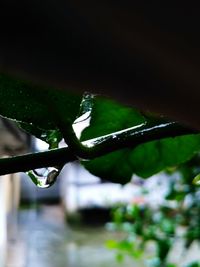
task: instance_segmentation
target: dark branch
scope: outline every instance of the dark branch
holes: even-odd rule
[[[186,127],[182,126],[175,122],[167,122],[157,125],[144,125],[144,124],[120,131],[104,136],[99,137],[82,142],[81,144],[88,148],[87,158],[92,159],[123,148],[128,147],[133,148],[140,144],[158,139],[183,135],[189,134],[193,134],[198,133]],[[29,154],[24,155],[15,157],[5,158],[0,160],[0,175],[18,172],[24,172],[29,170],[34,169],[51,166],[61,166],[67,163],[72,161],[77,160],[77,158],[69,147],[65,147],[67,148],[62,148],[39,153]]]

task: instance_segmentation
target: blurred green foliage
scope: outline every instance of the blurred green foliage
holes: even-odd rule
[[[156,206],[146,202],[126,205],[119,205],[114,208],[112,212],[112,217],[113,221],[110,225],[112,230],[122,231],[127,235],[122,241],[109,240],[107,243],[108,248],[115,249],[122,260],[125,255],[128,255],[134,258],[142,258],[146,252],[149,245],[153,243],[154,247],[154,256],[146,262],[148,266],[156,267],[157,266],[167,267],[180,266],[173,263],[169,262],[169,254],[174,249],[174,245],[178,242],[184,242],[184,247],[182,253],[185,255],[195,241],[200,244],[200,188],[192,182],[192,178],[196,176],[200,170],[200,157],[196,156],[186,164],[184,164],[175,169],[168,172],[169,179],[168,188],[168,192],[163,200],[162,204]],[[183,267],[200,266],[200,262],[191,262],[189,265],[183,265]],[[178,173],[178,178],[171,178],[170,175],[173,175],[173,172],[176,172],[176,177]]]

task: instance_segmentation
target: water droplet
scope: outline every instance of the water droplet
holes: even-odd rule
[[[47,167],[49,168],[44,168],[32,170],[28,172],[27,173],[35,185],[41,188],[47,188],[54,184],[57,179],[58,176],[60,172],[60,169],[55,167]]]

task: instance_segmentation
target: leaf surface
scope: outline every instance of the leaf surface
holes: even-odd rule
[[[56,128],[55,121],[55,117],[54,110],[59,107],[60,111],[68,118],[73,122],[78,114],[81,96],[62,90],[55,89],[51,87],[43,86],[39,86],[35,84],[30,82],[17,79],[4,74],[0,74],[0,114],[5,117],[18,121],[28,123],[37,126],[38,128],[51,130]]]
[[[90,161],[83,161],[82,164],[93,174],[109,181],[124,184],[130,181],[133,174],[136,174],[141,177],[146,178],[151,176],[169,167],[175,166],[184,162],[192,158],[200,149],[200,134],[194,134],[192,135],[179,136],[172,138],[167,138],[141,144],[134,148],[128,148],[113,152]],[[95,101],[91,117],[92,117],[90,127],[84,130],[82,137],[82,141],[88,139],[118,131],[127,128],[147,122],[153,119],[140,114],[137,110],[122,106],[115,102],[110,100],[103,100],[100,98],[95,100]],[[155,120],[159,120],[156,117]]]

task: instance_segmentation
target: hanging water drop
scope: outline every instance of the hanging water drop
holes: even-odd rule
[[[55,167],[47,167],[49,168],[44,168],[32,170],[28,172],[27,173],[35,185],[41,188],[47,188],[54,184],[60,172],[60,169]]]
[[[60,172],[60,170],[59,170],[55,168],[48,173],[46,183],[50,186],[54,184],[57,179],[58,176]]]

